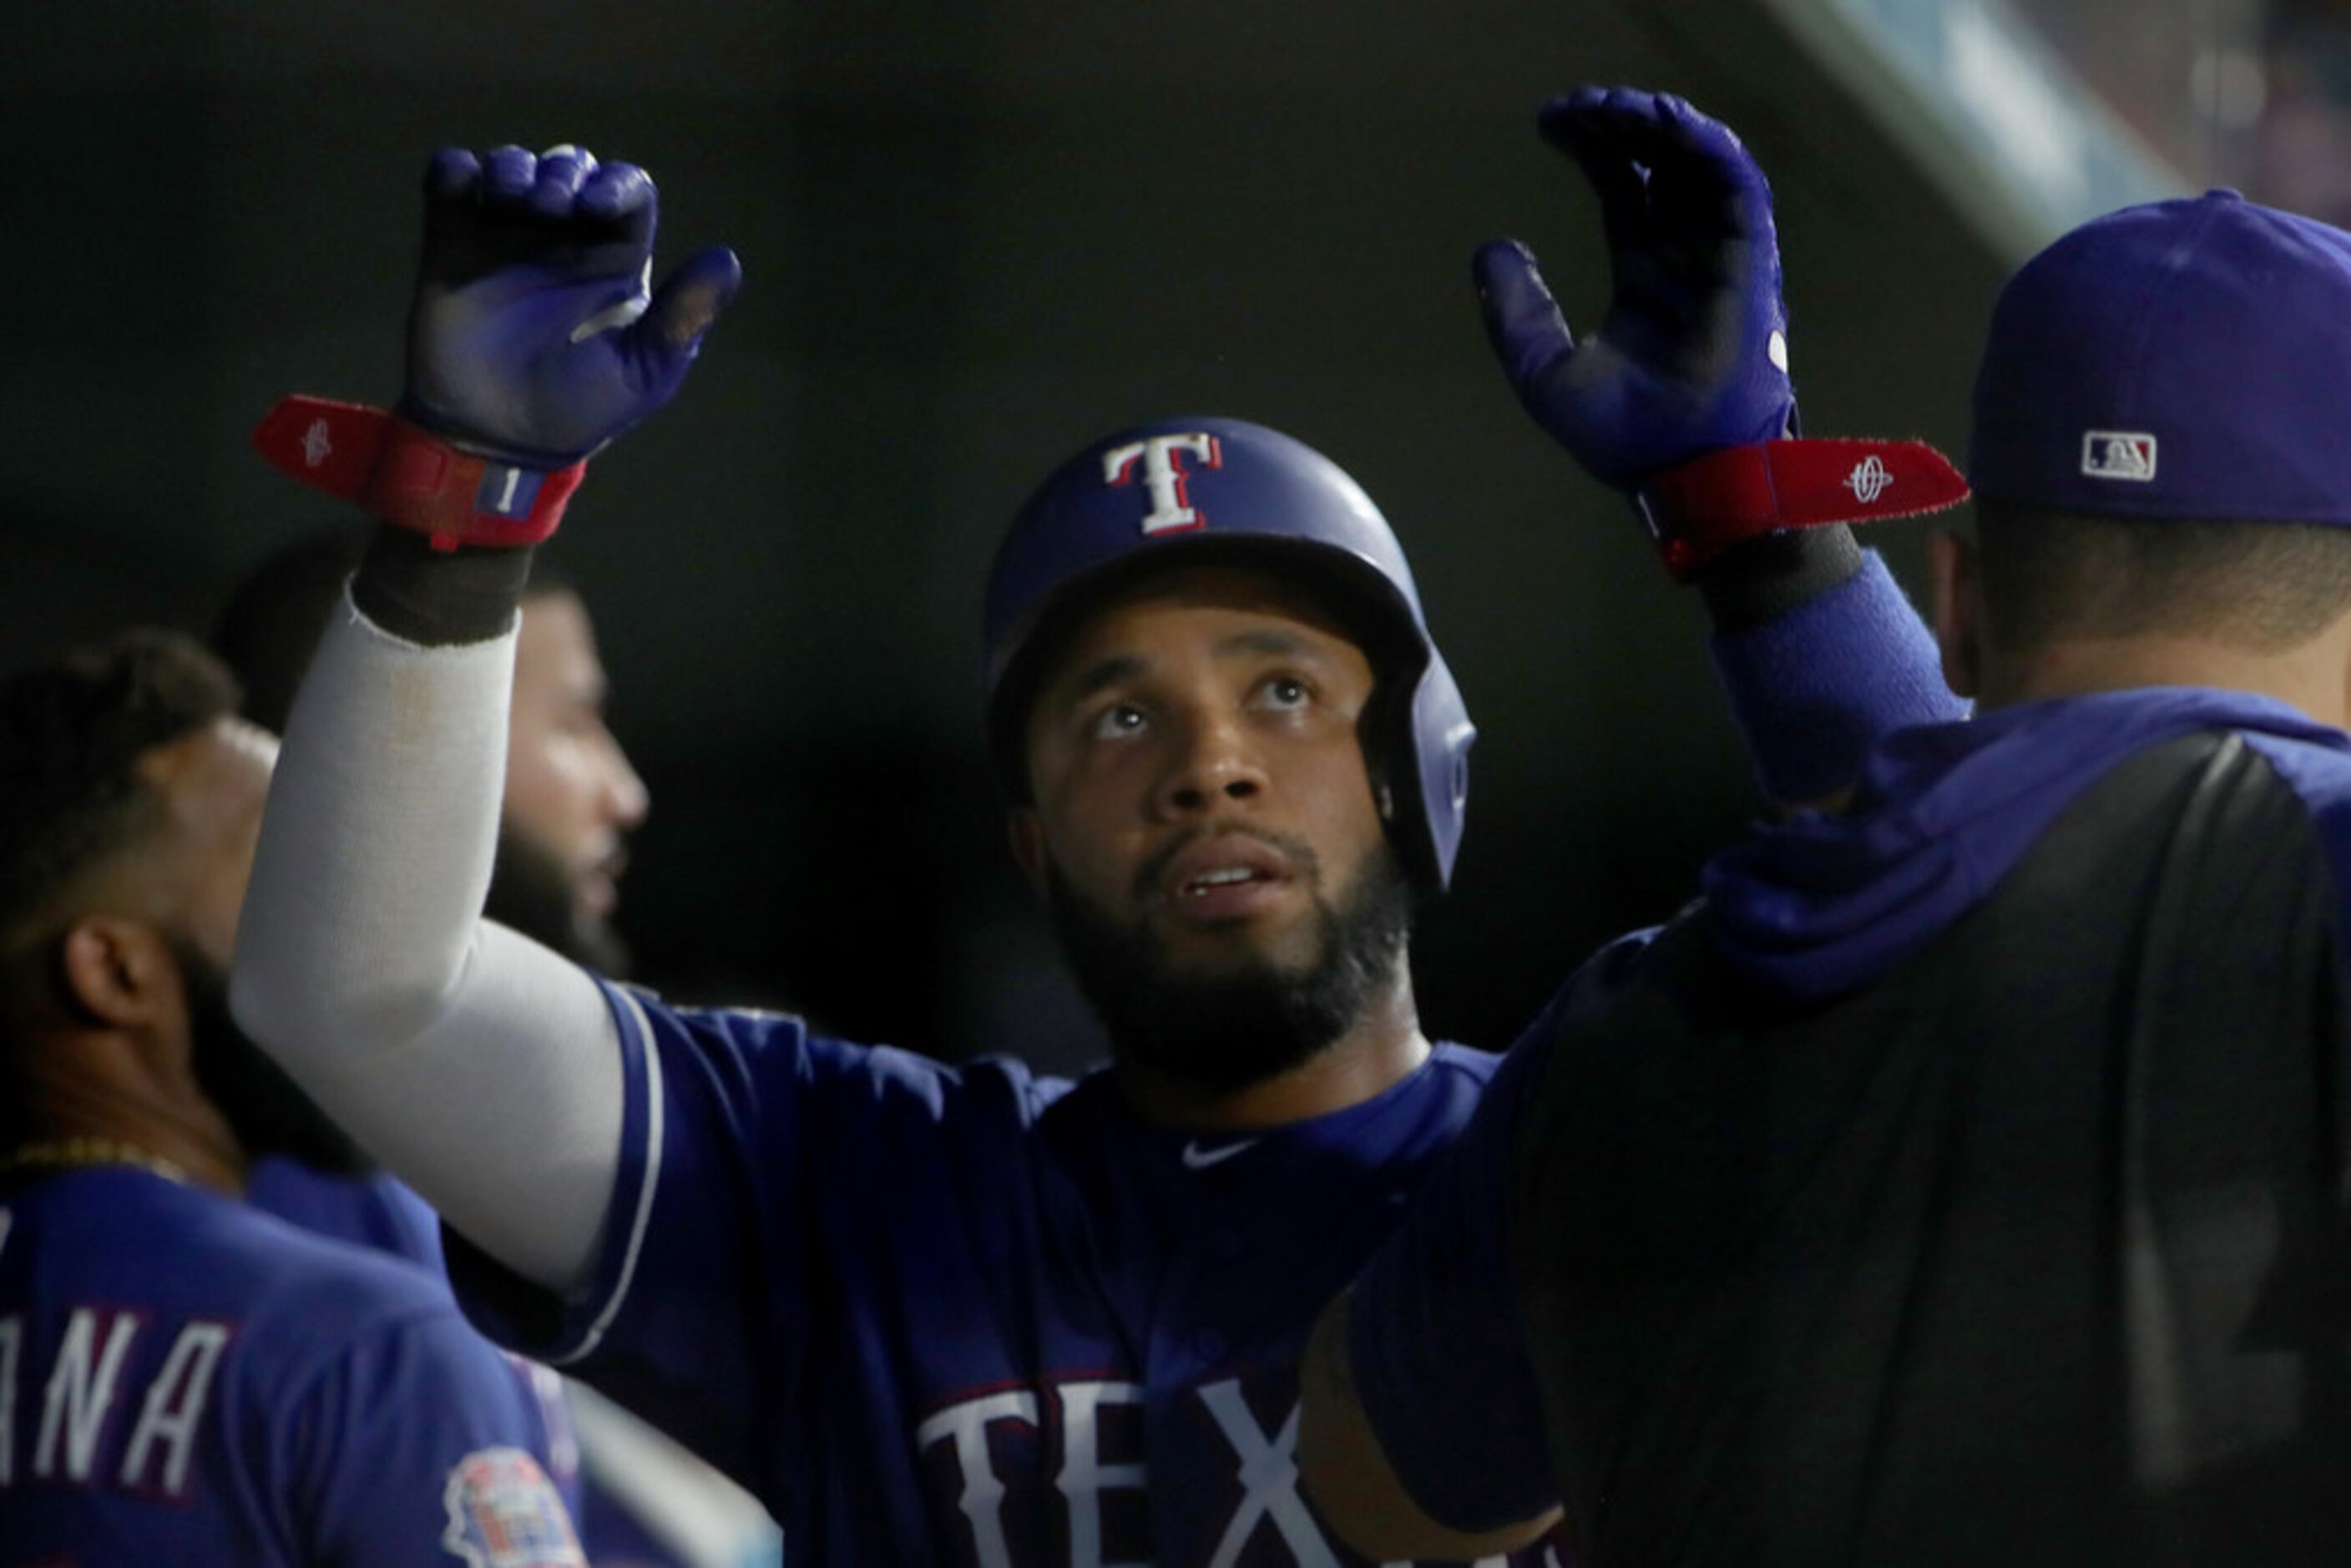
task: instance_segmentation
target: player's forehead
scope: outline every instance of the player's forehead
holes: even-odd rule
[[[168,831],[199,842],[239,831],[258,816],[266,800],[279,744],[273,734],[235,716],[224,715],[205,726],[141,754],[138,767],[142,779],[163,802],[162,819]]]
[[[527,596],[521,605],[516,653],[516,682],[518,689],[541,690],[572,695],[601,697],[605,678],[590,618],[583,601],[568,589],[554,589]]]
[[[1127,580],[1102,593],[1072,614],[1039,664],[1038,690],[1047,694],[1086,680],[1109,663],[1145,671],[1186,657],[1300,652],[1365,657],[1353,633],[1329,596],[1296,575],[1243,563],[1173,565]]]

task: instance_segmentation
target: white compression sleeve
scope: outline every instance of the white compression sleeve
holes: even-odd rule
[[[284,737],[238,936],[231,998],[237,1019],[340,1124],[478,1247],[527,1278],[560,1291],[584,1280],[617,1172],[623,1097],[618,1034],[599,986],[569,961],[481,915],[497,836],[515,635],[433,649],[398,640],[366,620],[345,597],[302,685]]]

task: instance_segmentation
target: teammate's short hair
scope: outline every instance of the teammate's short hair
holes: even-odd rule
[[[296,691],[344,584],[359,563],[366,540],[364,530],[336,526],[308,534],[274,551],[239,580],[215,622],[210,643],[243,686],[244,716],[265,727],[282,732]]]
[[[2074,228],[2017,270],[1996,300],[1973,392],[1970,465],[1980,525],[1987,636],[2003,652],[2030,652],[2057,638],[2175,634],[2272,653],[2304,642],[2351,607],[2351,473],[2337,413],[2351,390],[2351,235],[2310,219],[2216,192],[2125,208]]]
[[[2326,523],[2265,523],[2229,519],[2134,518],[1985,499],[1978,512],[1987,635],[2004,653],[2030,653],[2061,638],[2111,638],[2165,633],[2206,640],[2257,654],[2284,651],[2314,636],[2351,609],[2351,529]]]
[[[142,754],[187,736],[237,710],[238,686],[225,667],[192,639],[167,631],[142,629],[38,661],[0,678],[0,944],[13,945],[36,927],[78,875],[104,857],[137,841],[161,821],[162,804],[134,767]]]

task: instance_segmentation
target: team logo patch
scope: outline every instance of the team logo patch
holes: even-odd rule
[[[326,419],[319,418],[314,420],[305,432],[301,444],[301,450],[307,466],[313,469],[319,467],[334,451]]]
[[[2102,431],[2085,432],[2081,473],[2093,477],[2150,483],[2156,476],[2158,442],[2152,434]]]
[[[472,1568],[585,1568],[585,1560],[559,1495],[533,1456],[520,1448],[500,1448],[469,1453],[451,1470],[444,1497],[449,1521],[441,1540],[443,1547]]]
[[[1844,484],[1861,504],[1867,505],[1875,502],[1894,484],[1894,476],[1879,457],[1873,454],[1855,465]]]

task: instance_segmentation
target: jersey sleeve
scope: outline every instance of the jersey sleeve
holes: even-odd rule
[[[1388,1463],[1416,1504],[1435,1521],[1468,1534],[1532,1518],[1552,1504],[1555,1494],[1509,1262],[1505,1206],[1517,1103],[1544,1033],[1531,1030],[1498,1071],[1469,1125],[1416,1198],[1405,1223],[1368,1264],[1353,1287],[1347,1350],[1355,1393]]]
[[[1001,1194],[1020,1186],[1026,1130],[1058,1084],[1035,1081],[1009,1061],[951,1069],[904,1051],[830,1040],[783,1015],[671,1008],[645,992],[608,986],[622,1041],[625,1101],[619,1174],[587,1287],[559,1298],[507,1270],[453,1231],[445,1235],[452,1281],[470,1317],[497,1341],[588,1381],[655,1423],[757,1492],[805,1431],[820,1431],[825,1391],[853,1385],[866,1401],[886,1403],[909,1355],[970,1332],[967,1324],[921,1319],[952,1292],[925,1289],[921,1270],[967,1269],[973,1258],[1018,1254],[1019,1239],[1003,1234]],[[811,1367],[811,1346],[820,1340],[834,1352]]]
[[[1496,1529],[1532,1518],[1558,1500],[1512,1262],[1510,1212],[1520,1107],[1551,1057],[1551,1043],[1567,1023],[1599,1009],[1650,945],[1656,932],[1644,930],[1616,940],[1583,964],[1513,1047],[1484,1094],[1476,1114],[1414,1202],[1405,1221],[1361,1273],[1352,1292],[1347,1352],[1355,1395],[1391,1468],[1418,1507],[1432,1520],[1464,1534]]]
[[[509,1568],[581,1568],[584,1562],[567,1500],[552,1477],[557,1463],[544,1416],[504,1356],[475,1333],[445,1301],[393,1318],[358,1335],[308,1380],[288,1419],[274,1426],[277,1473],[300,1560],[355,1568],[445,1568],[453,1562],[496,1563]]]
[[[1862,569],[1843,584],[1771,621],[1715,632],[1708,643],[1717,672],[1767,797],[1782,803],[1799,803],[1832,796],[1855,782],[1870,745],[1896,729],[1966,717],[1970,707],[1944,684],[1938,644],[1876,551],[1866,551]]]

